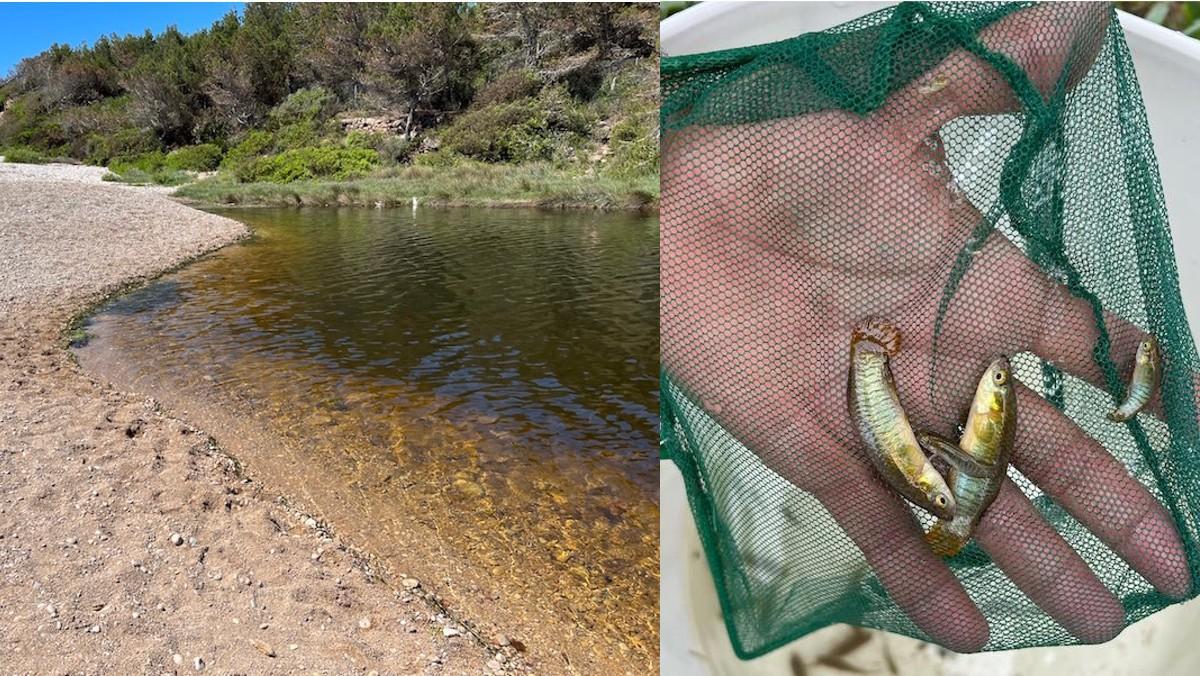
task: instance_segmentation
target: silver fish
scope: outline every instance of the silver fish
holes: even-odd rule
[[[1151,399],[1161,383],[1161,353],[1156,339],[1151,335],[1146,335],[1137,348],[1134,367],[1125,401],[1116,409],[1108,414],[1109,419],[1115,422],[1124,422],[1136,415]]]

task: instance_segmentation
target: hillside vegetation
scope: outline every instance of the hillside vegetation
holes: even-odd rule
[[[61,158],[109,167],[113,180],[179,184],[206,177],[180,193],[206,201],[253,203],[397,203],[415,196],[447,202],[527,202],[610,207],[648,204],[657,198],[658,150],[657,7],[650,4],[251,4],[191,36],[171,28],[158,35],[106,36],[84,46],[57,45],[20,63],[0,85],[0,152],[12,161],[34,162]],[[467,178],[475,197],[437,181],[439,175]]]

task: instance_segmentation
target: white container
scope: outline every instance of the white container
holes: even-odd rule
[[[1158,159],[1173,236],[1183,298],[1194,336],[1200,337],[1200,47],[1200,42],[1123,12],[1118,12],[1134,59]],[[757,660],[742,663],[732,653],[711,579],[689,510],[681,476],[672,462],[661,463],[661,647],[663,676],[702,674],[790,674],[792,655],[815,655],[847,629],[839,625],[814,633]],[[890,651],[902,674],[1049,675],[1055,673],[1188,675],[1200,672],[1200,642],[1195,641],[1193,628],[1200,625],[1199,600],[1170,608],[1127,629],[1118,638],[1103,645],[1032,649],[962,656],[929,649],[920,642],[876,631],[869,644],[853,653],[853,662],[868,673],[885,673],[883,651]],[[673,56],[760,44],[832,27],[895,3],[865,2],[706,2],[674,15],[661,24],[661,42],[664,53]],[[810,666],[809,673],[830,673]]]

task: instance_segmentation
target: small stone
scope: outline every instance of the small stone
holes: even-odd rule
[[[375,670],[371,670],[367,672],[367,676],[379,676],[379,672]]]
[[[448,624],[443,627],[442,634],[447,638],[455,636],[462,634],[455,626]]]
[[[499,646],[506,647],[510,645],[510,641],[508,637],[503,634],[498,634],[496,640],[496,641]]]
[[[89,632],[94,634],[96,633],[100,633],[101,629],[99,625],[93,625],[89,630]]]
[[[264,630],[268,629],[268,625],[267,623],[263,623],[259,625],[259,630]]]
[[[270,645],[263,641],[252,638],[251,642],[254,647],[261,653],[268,657],[276,657],[276,653]]]
[[[414,578],[406,578],[402,580],[402,584],[405,588],[410,590],[418,588],[420,586],[420,582]]]
[[[475,498],[481,496],[484,492],[482,487],[476,483],[466,479],[459,478],[453,482],[453,486],[460,492],[469,497]]]
[[[305,519],[305,524],[307,527],[315,529],[318,524],[316,520],[311,517]]]
[[[183,665],[183,657],[180,653],[175,653],[172,658],[174,664],[179,665]]]
[[[502,670],[502,665],[498,661],[494,660],[489,660],[486,664],[488,668],[495,672]]]
[[[77,545],[78,543],[78,538],[76,537],[72,537],[67,539],[66,543],[69,545]]]
[[[196,538],[194,537],[188,537],[188,542],[190,546],[196,546],[198,542]]]
[[[293,651],[298,649],[298,644],[288,644],[288,649]]]
[[[58,612],[55,606],[51,604],[49,604],[44,608],[51,618],[57,617]]]
[[[172,533],[169,538],[171,543],[176,546],[183,545],[184,539],[182,535],[178,533]]]
[[[368,616],[363,616],[358,622],[358,626],[362,629],[366,630],[371,628],[372,624],[371,620]]]
[[[198,656],[194,660],[193,665],[196,671],[203,671],[205,667],[205,662],[202,657]]]

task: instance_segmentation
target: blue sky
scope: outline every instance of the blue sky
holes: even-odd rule
[[[0,80],[23,58],[35,55],[57,42],[76,46],[83,42],[92,43],[101,35],[135,33],[139,34],[148,28],[156,34],[173,24],[185,33],[190,33],[206,27],[232,9],[240,9],[243,3],[0,3]]]

